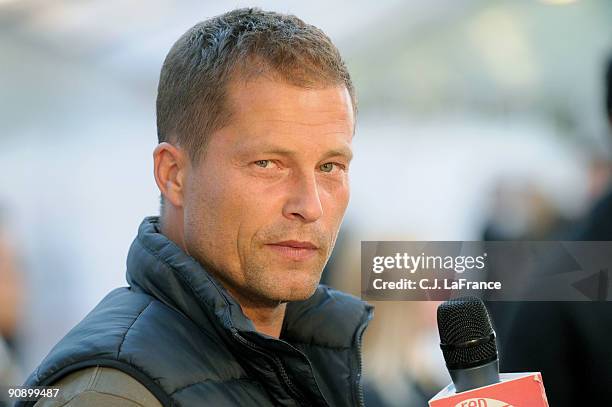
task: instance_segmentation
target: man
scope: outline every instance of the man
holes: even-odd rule
[[[239,9],[195,25],[174,44],[162,66],[157,102],[158,145],[154,152],[154,176],[162,195],[162,216],[145,218],[127,257],[127,279],[131,287],[115,289],[53,349],[27,381],[26,386],[47,385],[61,388],[58,400],[38,401],[36,406],[234,406],[296,406],[319,405],[344,406],[362,404],[360,342],[372,308],[358,299],[317,284],[331,252],[349,199],[348,173],[355,122],[355,95],[348,72],[334,45],[325,34],[295,17],[253,9]]]

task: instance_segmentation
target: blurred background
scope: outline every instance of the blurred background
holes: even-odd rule
[[[324,276],[327,283],[359,295],[360,240],[457,240],[551,238],[578,221],[607,189],[610,171],[610,134],[604,106],[604,64],[612,49],[612,2],[604,0],[492,1],[488,0],[292,1],[135,1],[0,0],[0,383],[21,383],[53,345],[111,289],[125,284],[125,256],[142,217],[158,213],[159,198],[152,172],[152,151],[156,144],[155,103],[157,80],[165,54],[179,36],[196,22],[243,5],[291,13],[323,29],[339,47],[353,76],[360,104],[351,175],[352,196],[336,251]],[[419,405],[450,380],[438,346],[434,303],[377,303],[376,317],[365,337],[366,398],[372,406]]]

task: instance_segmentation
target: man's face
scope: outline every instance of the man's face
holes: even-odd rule
[[[230,124],[210,136],[205,155],[188,173],[184,201],[185,226],[185,244],[189,253],[219,278],[229,291],[240,298],[258,302],[279,302],[304,300],[313,294],[336,240],[338,231],[349,200],[348,168],[351,157],[351,143],[354,126],[353,109],[348,91],[342,86],[319,89],[306,89],[260,77],[249,82],[233,81],[228,88],[228,103],[232,113]]]

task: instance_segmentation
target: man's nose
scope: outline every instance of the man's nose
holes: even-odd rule
[[[287,218],[293,220],[299,220],[306,223],[314,222],[320,218],[323,212],[319,192],[319,188],[316,177],[314,173],[304,174],[296,175],[291,184],[288,198],[283,208],[283,215]]]

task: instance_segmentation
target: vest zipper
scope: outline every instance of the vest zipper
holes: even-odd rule
[[[361,380],[362,370],[362,357],[361,352],[362,338],[365,331],[366,325],[366,321],[370,319],[369,314],[362,323],[360,327],[356,337],[357,361],[357,371],[355,379],[353,381],[354,390],[353,393],[353,398],[356,406],[363,407],[364,405],[364,401],[363,390],[360,384]]]
[[[277,357],[269,354],[264,351],[257,345],[243,337],[238,333],[238,332],[234,332],[234,336],[244,345],[259,353],[272,361],[275,365],[279,372],[281,377],[291,396],[299,405],[304,406],[310,406],[306,403],[305,398],[301,392],[292,382],[283,365],[281,360]]]

